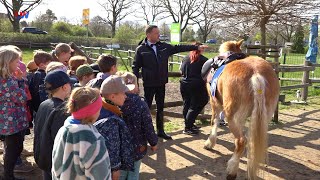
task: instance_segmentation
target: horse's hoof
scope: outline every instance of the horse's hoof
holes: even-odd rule
[[[226,178],[228,180],[235,180],[237,176],[236,174],[234,175],[228,174]]]
[[[209,147],[205,145],[203,148],[207,150],[211,150],[212,148],[213,147]]]

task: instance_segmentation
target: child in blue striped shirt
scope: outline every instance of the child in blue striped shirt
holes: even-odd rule
[[[73,90],[67,105],[69,111],[72,115],[66,119],[63,127],[61,127],[56,136],[53,149],[52,158],[52,179],[96,179],[111,180],[111,169],[109,155],[105,145],[105,140],[99,133],[93,124],[97,119],[100,114],[100,110],[102,106],[102,100],[98,91],[92,88],[86,87],[80,87]]]

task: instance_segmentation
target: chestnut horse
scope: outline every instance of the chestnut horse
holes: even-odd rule
[[[218,80],[216,94],[212,97],[209,83],[207,83],[207,88],[210,95],[210,102],[212,110],[212,119],[211,117],[212,128],[211,132],[205,143],[205,149],[212,149],[216,142],[217,134],[217,126],[220,112],[224,112],[230,130],[233,134],[235,138],[235,149],[233,154],[227,165],[227,179],[236,179],[240,159],[247,143],[247,171],[248,179],[257,179],[260,163],[266,163],[267,145],[267,138],[268,124],[272,117],[278,102],[279,92],[279,82],[275,72],[270,64],[265,60],[259,57],[250,56],[243,59],[234,61],[227,64],[224,70]],[[238,42],[234,41],[229,41],[222,44],[219,50],[220,54],[230,51],[237,53],[241,53],[241,48],[242,40]],[[248,117],[251,117],[249,122],[247,140],[244,133],[245,122]]]

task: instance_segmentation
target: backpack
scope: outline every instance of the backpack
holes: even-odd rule
[[[39,92],[40,102],[42,102],[48,99],[48,93],[47,93],[45,88],[45,84],[43,83],[44,84],[40,84],[39,87]]]

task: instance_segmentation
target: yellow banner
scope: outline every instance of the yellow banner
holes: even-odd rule
[[[83,9],[83,25],[88,25],[89,23],[89,16],[90,12],[89,9]]]

